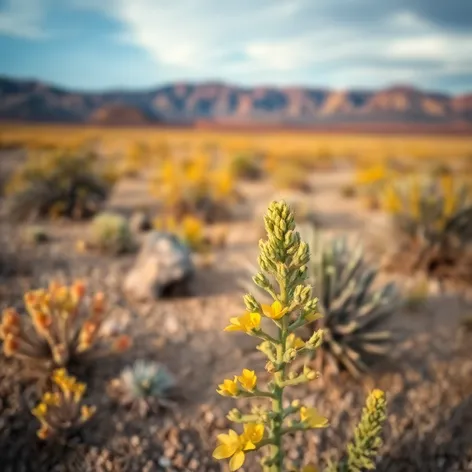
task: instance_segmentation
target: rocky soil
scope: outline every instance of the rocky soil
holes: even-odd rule
[[[11,305],[21,308],[23,290],[44,285],[53,278],[69,281],[76,277],[85,277],[92,291],[103,290],[108,294],[112,311],[109,317],[133,337],[133,347],[123,355],[106,358],[87,367],[81,375],[88,385],[87,400],[99,407],[95,419],[65,445],[42,443],[34,436],[37,425],[28,410],[38,400],[35,390],[21,375],[21,365],[0,356],[0,462],[2,471],[116,471],[131,472],[224,471],[227,466],[210,458],[217,436],[231,425],[224,415],[234,406],[244,408],[244,399],[236,403],[215,393],[217,383],[247,367],[263,372],[263,361],[250,337],[222,332],[227,320],[243,309],[238,280],[247,276],[243,266],[245,261],[254,259],[262,227],[261,215],[272,199],[286,197],[311,209],[327,234],[347,234],[350,239],[363,238],[371,260],[379,263],[393,243],[384,214],[366,210],[358,200],[342,198],[340,189],[353,178],[351,171],[340,169],[314,173],[310,181],[312,189],[308,195],[276,192],[266,182],[241,185],[241,191],[247,198],[245,205],[235,208],[235,219],[228,227],[228,245],[214,252],[212,262],[196,259],[197,272],[190,297],[137,304],[125,296],[121,284],[135,261],[134,254],[117,257],[77,250],[77,241],[86,238],[88,223],[55,222],[43,224],[50,240],[37,246],[23,240],[25,227],[13,227],[3,216],[0,229],[0,308]],[[318,407],[331,423],[331,428],[286,439],[287,454],[295,463],[318,462],[340,454],[360,414],[367,392],[375,386],[386,390],[389,403],[389,417],[377,470],[397,472],[455,472],[472,470],[472,358],[469,348],[472,336],[462,329],[460,320],[472,311],[467,295],[450,289],[444,294],[432,280],[428,299],[418,309],[401,311],[390,321],[400,340],[389,358],[359,383],[342,374],[338,376],[325,375],[308,386],[292,389],[289,396]],[[118,403],[107,394],[110,383],[122,369],[139,358],[163,362],[176,377],[183,397],[176,409],[159,411],[144,417]],[[121,181],[109,202],[109,208],[126,214],[153,205],[141,180]],[[382,280],[395,280],[403,290],[411,282],[404,275],[382,274]],[[245,472],[259,470],[254,458],[245,464]]]

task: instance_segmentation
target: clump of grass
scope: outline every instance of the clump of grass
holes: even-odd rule
[[[231,171],[237,179],[250,180],[259,180],[262,176],[262,166],[260,160],[257,155],[249,154],[237,154],[231,162]]]
[[[70,286],[63,285],[53,282],[46,290],[42,289],[26,292],[24,297],[27,315],[21,315],[13,308],[4,309],[0,329],[0,337],[3,341],[3,351],[6,356],[18,358],[32,374],[42,376],[57,368],[67,367],[72,364],[78,364],[91,355],[101,356],[113,350],[121,351],[129,347],[130,341],[126,335],[109,340],[103,339],[100,332],[101,325],[107,317],[107,313],[104,294],[100,292],[91,297],[87,297],[84,282],[78,281]]]
[[[219,446],[212,452],[215,459],[229,459],[230,470],[235,471],[243,466],[246,454],[263,449],[268,451],[261,461],[262,469],[267,472],[281,472],[287,469],[284,438],[298,431],[306,432],[310,430],[329,427],[329,421],[315,407],[304,405],[296,399],[289,406],[283,401],[286,389],[318,379],[321,374],[306,365],[298,370],[293,363],[296,358],[309,352],[317,352],[323,343],[324,329],[317,329],[306,341],[294,333],[300,328],[314,322],[323,316],[317,312],[317,299],[312,298],[312,287],[306,283],[307,267],[310,257],[308,245],[301,240],[299,233],[295,231],[294,215],[284,202],[272,202],[265,217],[267,240],[260,240],[259,272],[253,277],[253,282],[273,300],[271,304],[260,303],[250,293],[244,297],[246,311],[239,316],[230,318],[230,324],[224,329],[231,332],[242,332],[261,341],[257,349],[267,357],[266,370],[271,380],[264,386],[255,371],[247,368],[231,379],[225,379],[216,391],[221,395],[230,397],[268,400],[270,406],[255,406],[249,414],[234,408],[228,415],[229,420],[243,425],[243,433],[232,430],[218,436]],[[379,390],[373,390],[367,400],[367,405],[354,435],[354,440],[348,447],[346,461],[332,465],[332,470],[359,471],[360,467],[373,468],[373,460],[381,444],[380,435],[386,412],[385,394]],[[263,319],[274,324],[275,334],[266,330],[262,323]]]
[[[387,188],[384,197],[384,207],[392,216],[394,226],[399,236],[399,240],[405,245],[411,259],[410,269],[415,270],[420,269],[430,273],[439,268],[460,267],[466,257],[466,250],[470,249],[472,241],[472,194],[469,186],[461,182],[450,175],[446,175],[440,178],[428,178],[424,179],[416,178],[400,182],[395,182]]]
[[[42,217],[49,217],[53,218],[62,217],[77,219],[90,217],[98,211],[108,195],[110,186],[97,166],[95,156],[89,153],[71,153],[63,151],[36,155],[31,155],[13,176],[8,185],[6,191],[8,198],[10,217],[19,220]]]
[[[151,187],[151,191],[160,201],[163,213],[172,215],[179,220],[186,215],[194,215],[209,223],[230,218],[231,206],[237,201],[238,195],[236,191],[234,178],[230,169],[218,166],[205,155],[201,155],[189,160],[172,160],[168,159],[163,161],[160,168],[154,177]]]
[[[126,218],[118,214],[108,212],[104,212],[97,215],[92,222],[91,227],[91,237],[90,242],[91,246],[108,253],[117,255],[133,251],[136,246],[133,235],[128,222]]]

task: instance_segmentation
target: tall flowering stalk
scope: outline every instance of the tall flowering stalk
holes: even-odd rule
[[[311,297],[311,287],[306,284],[309,249],[295,230],[294,216],[285,202],[272,202],[265,217],[265,226],[268,238],[260,241],[259,263],[261,270],[252,280],[274,299],[271,305],[259,304],[252,295],[245,295],[246,313],[231,319],[226,331],[242,331],[263,341],[257,348],[267,356],[266,369],[273,377],[264,390],[259,386],[256,372],[246,369],[232,379],[225,379],[217,391],[222,395],[236,397],[264,397],[271,400],[272,409],[257,408],[250,414],[243,414],[236,409],[231,411],[229,419],[244,424],[244,432],[239,435],[233,431],[218,437],[220,444],[213,452],[216,459],[230,458],[230,470],[236,470],[243,465],[246,452],[269,446],[270,453],[262,462],[264,469],[271,472],[282,471],[284,458],[282,439],[284,435],[295,431],[327,427],[328,421],[314,408],[306,407],[297,402],[285,407],[283,399],[285,388],[304,383],[317,378],[319,374],[307,365],[301,371],[291,370],[290,365],[299,354],[319,348],[322,340],[322,330],[316,330],[309,340],[304,341],[294,334],[297,329],[321,317],[316,311],[316,300]],[[275,337],[271,335],[261,326],[264,318],[274,323],[277,329]]]
[[[247,311],[238,317],[231,318],[226,331],[240,331],[262,340],[258,348],[267,357],[266,370],[272,377],[265,387],[260,386],[256,372],[246,368],[232,379],[225,379],[219,386],[217,391],[220,395],[238,398],[265,398],[271,402],[271,408],[261,407],[253,408],[250,414],[245,414],[237,409],[232,409],[228,416],[231,421],[243,424],[243,432],[239,434],[233,430],[218,436],[219,445],[212,454],[217,459],[229,459],[230,471],[238,470],[244,463],[246,453],[268,446],[268,453],[261,461],[264,472],[283,472],[284,468],[283,436],[290,433],[328,427],[328,421],[316,408],[304,405],[297,400],[288,405],[284,401],[285,388],[305,383],[318,378],[320,374],[306,363],[302,369],[294,369],[293,362],[298,356],[321,347],[323,333],[321,329],[316,330],[308,340],[303,340],[296,335],[297,329],[322,317],[317,311],[317,300],[312,297],[312,287],[306,284],[309,255],[308,245],[300,239],[299,233],[295,231],[294,214],[285,202],[272,202],[264,219],[268,239],[259,241],[260,255],[258,261],[261,270],[253,278],[254,283],[268,293],[273,299],[272,305],[260,304],[250,293],[244,298]],[[267,320],[276,326],[276,333],[269,332],[265,325]],[[315,465],[307,465],[301,472],[316,471]]]

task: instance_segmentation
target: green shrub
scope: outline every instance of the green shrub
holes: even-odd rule
[[[98,211],[108,195],[110,188],[110,184],[96,167],[95,155],[62,152],[31,155],[12,177],[6,188],[10,217],[19,220],[43,217],[64,217],[78,219],[90,217]]]
[[[91,226],[91,238],[90,242],[92,246],[102,251],[113,254],[120,254],[133,251],[135,248],[135,243],[133,235],[127,219],[119,214],[105,212],[97,215],[93,220]]]

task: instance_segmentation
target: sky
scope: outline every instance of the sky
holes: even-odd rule
[[[319,86],[334,88],[379,88],[395,84],[411,84],[427,89],[458,93],[472,91],[472,0],[0,0],[0,74],[24,78],[33,78],[80,90],[142,89],[177,81],[222,81],[240,85]]]

